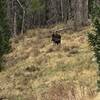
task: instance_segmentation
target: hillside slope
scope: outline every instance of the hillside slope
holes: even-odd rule
[[[82,31],[74,33],[69,31],[60,33],[62,37],[62,42],[60,46],[55,45],[51,42],[50,33],[48,33],[49,29],[37,29],[31,30],[26,33],[25,33],[24,37],[18,37],[18,39],[12,39],[12,51],[9,55],[5,55],[5,60],[6,64],[4,65],[5,69],[0,73],[0,97],[9,100],[92,100],[96,95],[96,80],[97,78],[96,73],[96,69],[97,65],[94,58],[93,53],[89,48],[90,48],[87,41],[86,32],[89,31],[89,28],[86,28]]]

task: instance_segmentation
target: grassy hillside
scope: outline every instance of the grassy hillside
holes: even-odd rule
[[[25,33],[24,37],[18,37],[18,39],[12,39],[12,52],[9,54],[4,56],[6,64],[4,64],[4,69],[0,74],[0,97],[5,98],[8,100],[93,100],[93,99],[96,95],[96,80],[97,78],[96,73],[96,69],[97,65],[94,58],[93,53],[90,48],[87,39],[86,32],[90,30],[89,26],[88,28],[84,28],[83,31],[72,33],[74,32],[68,31],[60,33],[62,37],[62,41],[61,45],[57,46],[52,43],[50,38],[51,34],[49,33],[49,29],[39,29],[29,30],[29,31]],[[100,99],[96,99],[96,100],[100,100]]]

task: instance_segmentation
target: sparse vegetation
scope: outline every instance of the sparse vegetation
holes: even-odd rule
[[[96,73],[96,66],[97,66],[96,62],[91,60],[94,58],[93,53],[89,48],[87,38],[85,34],[89,29],[88,28],[78,33],[69,34],[66,33],[62,34],[62,42],[60,46],[54,46],[49,38],[40,38],[40,42],[41,41],[43,41],[44,45],[45,46],[39,46],[43,44],[36,40],[38,40],[39,39],[38,35],[34,35],[35,34],[35,30],[30,31],[25,35],[24,39],[21,40],[16,43],[12,42],[13,51],[5,56],[5,61],[7,62],[5,66],[6,67],[5,71],[1,72],[0,75],[0,80],[3,80],[0,84],[0,88],[1,90],[0,95],[1,97],[5,97],[9,100],[15,100],[19,99],[24,100],[28,99],[29,100],[59,100],[66,99],[64,100],[70,99],[74,100],[76,97],[76,100],[82,100],[80,99],[87,100],[92,100],[96,95],[96,82],[97,78]],[[79,52],[73,54],[69,52],[74,48]],[[82,40],[82,45],[80,41],[80,40],[83,36],[85,40]],[[39,51],[38,53],[34,55],[35,51],[36,52]],[[51,47],[53,50],[48,51]],[[66,51],[65,48],[69,48]],[[33,31],[33,36],[32,37],[32,33]],[[47,31],[49,30],[45,30],[45,32]],[[30,33],[31,37],[29,35]],[[42,28],[41,31],[42,33]]]

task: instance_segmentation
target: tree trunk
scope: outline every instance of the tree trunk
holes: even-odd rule
[[[89,24],[88,21],[88,0],[81,0],[83,1],[82,4],[83,5],[82,8],[82,13],[84,13],[80,16],[82,16],[82,25],[85,26]]]
[[[14,37],[18,36],[17,35],[17,21],[16,23],[17,19],[17,15],[15,10],[14,17],[14,24],[13,28],[14,32]]]
[[[23,8],[23,13],[22,24],[21,33],[23,36],[24,31],[24,27],[25,21],[25,10]]]

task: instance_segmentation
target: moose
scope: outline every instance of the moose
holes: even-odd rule
[[[61,44],[61,35],[56,32],[57,33],[53,33],[52,35],[52,39],[53,43],[59,45],[57,44]]]

